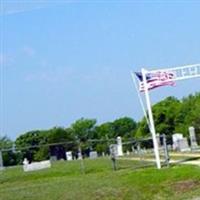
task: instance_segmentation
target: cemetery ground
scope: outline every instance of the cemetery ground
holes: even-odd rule
[[[112,164],[109,158],[99,158],[94,160],[84,159],[83,164],[81,160],[71,161],[58,161],[53,163],[51,168],[32,172],[23,172],[22,166],[13,167],[0,171],[0,200],[69,200],[73,200],[77,199],[82,200],[105,199],[109,200],[134,199],[138,200],[149,199],[174,199],[178,200],[187,199],[200,199],[200,166],[190,165],[174,165],[157,170],[153,165],[146,167],[139,167],[141,163],[139,161],[129,160],[117,160],[117,171],[112,171]]]

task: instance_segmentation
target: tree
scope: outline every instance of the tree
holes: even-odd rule
[[[16,139],[16,144],[17,148],[22,149],[23,157],[26,157],[30,162],[33,161],[39,161],[49,159],[50,155],[50,153],[57,151],[58,152],[62,152],[62,156],[59,158],[64,157],[65,159],[65,151],[68,149],[72,149],[74,146],[73,130],[69,128],[67,129],[60,127],[54,127],[54,128],[47,130],[36,130],[30,131],[20,136]]]
[[[136,132],[137,124],[132,118],[126,117],[122,117],[124,118],[120,118],[116,120],[112,123],[114,131],[114,133],[113,137],[116,138],[118,136],[124,137],[125,138],[129,138],[134,136]]]
[[[0,137],[0,150],[5,149],[12,148],[13,143],[14,142],[7,137],[8,136],[2,136],[4,137]]]
[[[0,137],[0,149],[2,152],[3,162],[4,166],[10,166],[18,164],[20,161],[20,154],[16,152],[14,152],[12,148],[14,143],[12,143],[14,142],[7,137],[8,136],[2,136],[4,137]]]
[[[194,126],[198,134],[200,134],[199,132],[200,126],[199,128],[200,114],[199,116],[200,110],[200,93],[196,93],[195,95],[190,95],[187,97],[183,98],[179,114],[178,115],[176,121],[176,131],[179,132],[180,132],[187,136],[188,134],[188,127],[190,126]]]
[[[178,113],[179,113],[181,104],[179,100],[174,97],[167,97],[167,98],[162,101],[161,101],[153,106],[152,109],[154,120],[155,126],[157,133],[169,135],[171,136],[174,132],[175,130],[176,120]],[[143,118],[139,125],[136,136],[144,136],[149,134],[150,132],[145,118]]]
[[[114,129],[113,124],[112,122],[107,122],[105,123],[104,123],[95,127],[96,136],[98,136],[95,138],[100,139],[106,139],[113,138],[114,133]]]
[[[58,160],[59,159],[66,159],[66,151],[68,150],[72,150],[77,149],[77,145],[76,144],[75,139],[73,136],[73,132],[71,128],[66,129],[61,127],[55,127],[51,129],[50,129],[48,134],[48,138],[47,140],[49,144],[52,144],[49,148],[52,156],[56,156]]]
[[[43,145],[47,143],[47,137],[48,131],[32,130],[34,131],[30,131],[24,134],[19,136],[16,140],[15,142],[16,146],[18,149],[22,149],[23,158],[27,157],[26,158],[31,162],[32,161],[40,160],[48,158],[48,155],[43,155],[43,157],[39,156],[35,156],[39,150],[40,149],[40,145]]]
[[[152,109],[153,113],[156,130],[159,133],[164,133],[170,136],[174,133],[178,132],[182,133],[186,136],[188,136],[188,127],[190,126],[194,126],[196,130],[198,136],[200,139],[200,114],[199,116],[200,110],[200,93],[196,93],[195,95],[190,95],[186,97],[181,100],[176,99],[175,97],[168,97],[162,101],[154,105]],[[139,123],[136,135],[141,137],[142,136],[148,135],[149,132],[147,124],[145,119],[144,117],[140,123]]]
[[[73,132],[73,135],[77,142],[77,151],[81,151],[79,150],[81,149],[83,156],[88,156],[89,154],[89,152],[92,146],[91,143],[86,142],[90,139],[95,139],[96,137],[95,127],[96,121],[95,119],[87,119],[81,118],[71,125],[71,128]]]
[[[83,142],[84,141],[85,141],[89,139],[94,139],[95,137],[95,128],[96,120],[94,119],[87,119],[81,118],[71,125],[71,128],[73,132],[74,137],[79,140]]]
[[[156,129],[158,133],[163,134],[170,136],[174,133],[176,124],[176,120],[177,116],[180,111],[181,104],[179,100],[177,98],[173,97],[167,97],[167,98],[153,106],[153,114],[154,116]]]
[[[73,136],[73,130],[69,128],[67,129],[60,127],[55,127],[53,128],[49,130],[48,129],[47,142],[51,144],[52,143],[61,143],[72,141],[74,139]]]
[[[96,139],[100,139],[101,141],[95,143],[93,147],[94,147],[99,154],[102,154],[103,152],[107,154],[109,153],[109,145],[112,143],[108,140],[111,139],[113,139],[114,132],[113,123],[111,122],[107,122],[105,123],[104,123],[95,127],[96,137]]]

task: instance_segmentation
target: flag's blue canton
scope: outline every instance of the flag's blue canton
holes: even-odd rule
[[[152,73],[148,73],[147,72],[146,77],[147,82],[153,81],[154,79],[154,78]],[[143,82],[143,77],[141,72],[135,72],[136,75],[141,82]]]
[[[140,72],[135,72],[136,75],[141,82],[143,81],[142,73]]]

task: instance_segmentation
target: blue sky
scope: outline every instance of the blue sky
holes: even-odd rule
[[[197,0],[188,2],[182,1],[170,2],[158,1],[154,3],[150,1],[113,1],[109,3],[105,1],[83,1],[17,1],[3,0],[0,13],[1,33],[1,50],[0,54],[1,72],[1,97],[0,134],[15,138],[20,134],[33,129],[46,129],[56,126],[68,126],[73,122],[81,117],[98,119],[98,124],[125,116],[129,116],[138,121],[143,115],[130,74],[131,70],[138,71],[143,67],[151,69],[200,63],[200,28],[199,24],[200,18],[200,4]],[[164,87],[151,91],[151,102],[155,103],[170,95],[180,98],[194,92],[200,91],[199,79],[190,80],[177,82],[176,87]]]

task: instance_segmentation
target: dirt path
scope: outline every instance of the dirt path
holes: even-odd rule
[[[188,157],[186,158],[180,159],[174,160],[176,159],[170,159],[170,164],[174,164],[176,163],[183,164],[196,165],[200,166],[200,153],[196,154],[198,153],[170,153],[170,156],[179,156]],[[155,159],[150,158],[146,158],[132,157],[121,157],[118,159],[127,160],[134,160],[141,161],[139,160],[144,161],[155,162]],[[165,161],[161,159],[161,162],[163,162]],[[195,158],[194,159],[194,160],[191,159]]]

